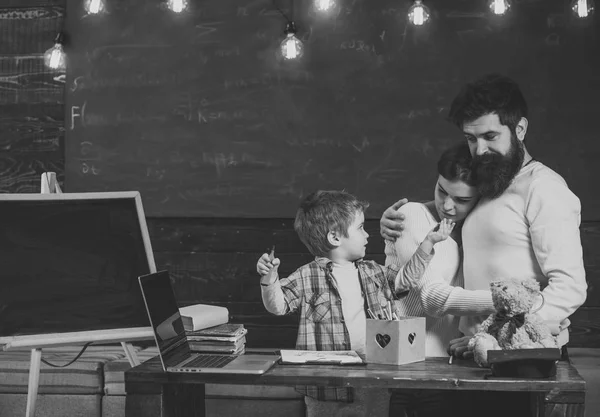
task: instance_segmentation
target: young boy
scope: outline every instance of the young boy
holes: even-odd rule
[[[354,350],[364,358],[365,346],[367,309],[376,317],[386,317],[385,310],[390,300],[396,315],[394,283],[400,267],[393,265],[385,267],[374,262],[364,260],[368,234],[364,229],[364,212],[369,204],[358,200],[350,194],[343,191],[316,191],[305,198],[297,212],[294,227],[301,240],[316,259],[301,267],[286,278],[278,279],[277,270],[281,261],[266,253],[262,255],[257,264],[257,271],[261,276],[262,299],[266,309],[273,314],[280,315],[300,311],[300,320],[296,349],[303,350]],[[308,416],[342,416],[347,415],[388,416],[389,390],[318,387],[297,387],[305,396]],[[451,233],[451,226],[444,224],[439,231],[431,231],[433,244]],[[428,259],[420,259],[418,253],[414,256],[415,268],[407,268],[421,275],[426,267]]]

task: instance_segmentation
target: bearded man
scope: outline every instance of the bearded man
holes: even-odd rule
[[[537,311],[553,330],[565,357],[568,338],[569,316],[585,302],[587,289],[579,228],[581,217],[580,200],[569,189],[563,178],[553,170],[531,157],[524,143],[528,125],[526,102],[517,83],[504,75],[490,74],[464,86],[452,103],[448,118],[462,130],[471,151],[478,190],[481,195],[480,201],[466,219],[462,229],[464,282],[465,290],[487,290],[491,281],[508,278],[535,279],[541,284],[543,298]],[[458,356],[470,356],[468,341],[485,317],[461,317],[459,328],[465,337],[450,342],[449,353]],[[406,200],[400,200],[384,212],[380,222],[382,237],[393,240],[401,234],[403,216],[396,211]]]

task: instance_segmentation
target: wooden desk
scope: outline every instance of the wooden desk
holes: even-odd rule
[[[232,375],[213,375],[190,373],[173,374],[163,372],[158,358],[154,358],[127,371],[125,375],[127,396],[126,417],[159,416],[163,417],[188,416],[204,416],[204,383],[275,385],[316,385],[395,388],[504,391],[529,391],[533,393],[537,415],[541,417],[560,416],[583,417],[585,405],[585,382],[574,367],[564,362],[559,362],[556,377],[548,379],[485,379],[491,371],[476,366],[472,361],[456,361],[450,366],[444,358],[430,358],[425,361],[401,366],[370,365],[349,367],[304,365],[276,365],[262,376]],[[161,402],[149,401],[149,395],[161,394]]]

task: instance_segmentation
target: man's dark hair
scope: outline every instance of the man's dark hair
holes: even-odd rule
[[[498,74],[488,74],[472,82],[465,84],[453,101],[448,116],[449,120],[461,129],[466,122],[471,122],[485,115],[496,113],[502,125],[508,126],[513,134],[516,132],[516,127],[520,120],[527,117],[528,110],[526,101],[518,84],[509,77]]]

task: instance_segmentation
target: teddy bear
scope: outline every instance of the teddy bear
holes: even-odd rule
[[[491,314],[482,324],[479,330],[469,342],[469,350],[473,350],[475,362],[482,367],[488,367],[487,350],[505,350],[535,348],[558,348],[556,338],[552,335],[549,327],[535,311],[531,312],[532,308],[541,295],[539,284],[536,280],[530,279],[523,280],[511,279],[490,282],[493,303],[497,312]]]

